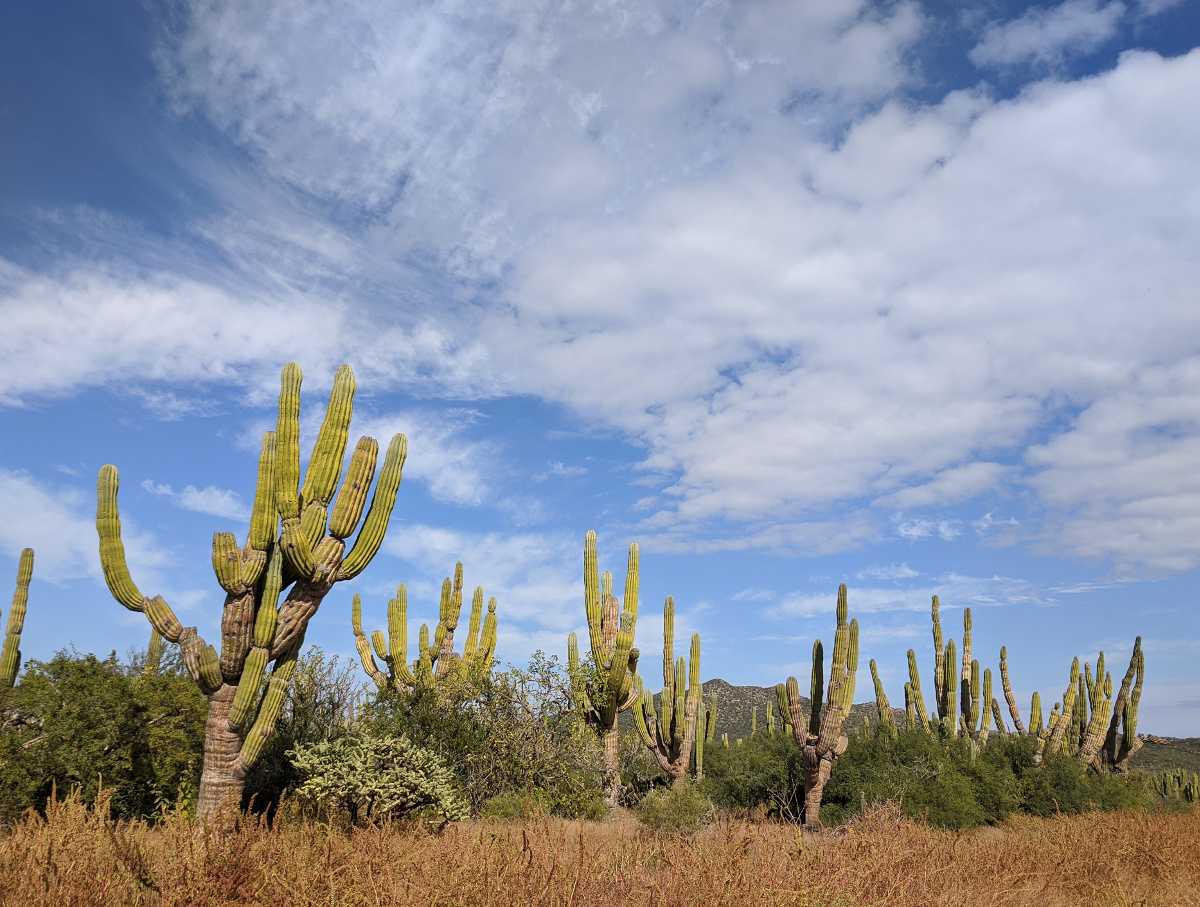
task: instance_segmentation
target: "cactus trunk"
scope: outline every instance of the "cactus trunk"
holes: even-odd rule
[[[209,697],[210,706],[205,731],[204,757],[198,797],[198,814],[203,818],[220,822],[227,821],[241,808],[245,771],[240,767],[239,758],[242,747],[242,733],[230,729],[228,719],[237,689],[236,685],[224,684]]]

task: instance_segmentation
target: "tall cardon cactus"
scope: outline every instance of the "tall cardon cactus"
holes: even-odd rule
[[[448,680],[466,680],[483,678],[490,673],[494,660],[497,634],[496,597],[490,598],[485,618],[483,587],[475,588],[467,638],[461,655],[454,651],[454,635],[457,629],[463,601],[463,564],[456,565],[453,583],[446,577],[442,587],[438,622],[431,645],[428,624],[420,627],[417,658],[410,665],[407,660],[408,643],[407,622],[407,590],[404,584],[399,585],[396,596],[387,604],[388,636],[375,630],[369,644],[362,627],[360,596],[354,595],[352,607],[352,625],[357,647],[364,669],[380,689],[442,686]],[[387,670],[381,670],[372,654],[372,645]]]
[[[612,593],[612,576],[610,572],[599,575],[595,531],[588,531],[585,542],[584,564],[585,608],[590,640],[591,666],[581,665],[576,633],[570,633],[568,641],[568,658],[574,704],[582,719],[601,736],[604,744],[606,802],[611,810],[618,806],[620,795],[618,756],[619,734],[617,724],[618,713],[634,706],[641,698],[634,680],[639,652],[633,645],[637,618],[639,583],[639,551],[636,543],[630,544],[623,606]]]
[[[9,614],[3,646],[0,650],[0,689],[10,688],[14,685],[20,666],[20,639],[28,602],[29,588],[32,576],[34,553],[32,548],[25,548],[20,555],[16,586]]]
[[[836,608],[837,622],[832,662],[827,689],[824,682],[824,655],[821,639],[814,642],[810,691],[810,714],[806,722],[797,679],[789,676],[786,685],[786,705],[794,740],[803,753],[804,807],[804,823],[810,826],[817,826],[824,788],[830,776],[834,762],[847,750],[848,739],[841,731],[853,703],[858,655],[859,624],[856,619],[847,623],[848,609],[846,585],[842,583],[839,588]]]
[[[664,641],[663,674],[664,686],[660,695],[660,706],[656,711],[652,691],[643,688],[641,676],[635,677],[635,684],[642,693],[641,702],[632,709],[636,728],[643,742],[676,787],[684,782],[691,760],[693,746],[706,735],[706,728],[698,729],[702,692],[700,677],[701,638],[698,633],[692,634],[690,656],[686,664],[682,655],[674,659],[674,599],[668,595],[664,605]],[[702,773],[702,755],[698,764]]]
[[[355,389],[354,377],[348,365],[338,368],[329,402],[307,470],[301,482],[299,426],[301,369],[293,362],[283,368],[276,430],[263,435],[250,528],[245,545],[239,545],[231,532],[217,532],[212,541],[212,566],[225,594],[219,651],[200,637],[195,627],[184,628],[162,596],[145,597],[133,582],[126,563],[117,503],[119,479],[116,467],[106,464],[99,472],[97,521],[102,567],[111,594],[128,609],[143,612],[162,637],[180,646],[183,663],[209,702],[197,813],[208,819],[240,804],[245,775],[258,758],[277,723],[309,621],[336,582],[354,578],[370,563],[382,543],[400,483],[407,443],[403,434],[392,437],[369,509],[353,546],[347,552],[347,541],[359,523],[376,470],[378,443],[369,437],[359,439],[334,501],[343,467]]]

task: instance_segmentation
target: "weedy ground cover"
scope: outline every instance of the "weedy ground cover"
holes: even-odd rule
[[[874,810],[835,831],[810,834],[786,824],[719,821],[690,836],[648,833],[634,822],[594,823],[541,818],[457,823],[436,834],[415,825],[350,829],[284,817],[273,826],[248,820],[223,841],[199,834],[189,821],[115,823],[74,800],[52,804],[45,819],[31,813],[0,836],[0,904],[111,905],[463,905],[787,905],[863,907],[890,905],[1194,905],[1200,888],[1200,812],[1153,813],[1129,810],[1046,819],[1018,817],[1003,825],[960,832],[943,831],[902,817],[889,806]]]

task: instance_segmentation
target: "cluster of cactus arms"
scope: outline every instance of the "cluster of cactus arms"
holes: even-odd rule
[[[674,655],[674,599],[668,595],[664,605],[663,687],[656,711],[653,693],[645,688],[640,674],[635,676],[634,682],[641,695],[641,703],[633,708],[634,723],[640,737],[662,769],[676,786],[684,783],[696,747],[701,772],[703,737],[707,734],[706,721],[701,715],[702,693],[700,674],[701,640],[698,632],[692,635],[689,661],[680,656],[676,662]]]
[[[936,715],[927,710],[915,652],[908,649],[909,680],[905,686],[906,726],[939,733],[945,737],[965,738],[972,754],[985,745],[992,731],[992,721],[996,721],[998,732],[1003,732],[999,704],[993,694],[992,674],[990,669],[980,669],[979,661],[972,657],[972,617],[970,608],[964,609],[964,629],[961,662],[954,639],[944,640],[940,616],[940,603],[937,595],[932,597],[931,611],[935,661],[934,668],[934,701]]]
[[[877,669],[876,662],[872,659],[869,663],[875,690],[878,716],[881,731],[888,736],[893,738],[897,736],[898,731],[892,710]]]
[[[834,763],[846,751],[848,740],[841,730],[853,704],[858,656],[859,625],[856,619],[847,623],[848,609],[846,585],[839,586],[837,602],[837,623],[832,661],[827,690],[824,681],[824,658],[822,642],[818,639],[814,642],[810,691],[811,698],[809,719],[805,721],[798,682],[794,677],[789,677],[780,698],[791,724],[793,737],[802,752],[805,802],[804,809],[804,823],[811,826],[817,826],[823,793]]]
[[[1001,681],[1016,734],[1036,737],[1038,741],[1036,759],[1040,762],[1044,753],[1062,753],[1079,759],[1098,772],[1125,772],[1132,757],[1143,745],[1145,739],[1136,734],[1137,715],[1144,677],[1144,655],[1139,636],[1135,642],[1128,668],[1114,702],[1111,673],[1106,670],[1104,653],[1100,651],[1094,675],[1090,663],[1085,663],[1081,672],[1078,658],[1073,659],[1069,682],[1061,700],[1055,703],[1048,719],[1044,723],[1039,693],[1033,692],[1028,728],[1023,721],[1010,685],[1006,647],[1001,647],[1000,658]],[[998,729],[1005,730],[998,705],[995,710]]]
[[[14,685],[20,665],[20,639],[28,602],[29,588],[32,576],[34,553],[32,548],[25,548],[20,555],[16,586],[9,614],[3,646],[0,650],[0,689],[10,688]]]
[[[1200,774],[1180,770],[1166,771],[1150,776],[1149,780],[1151,788],[1161,796],[1168,799],[1178,799],[1190,803],[1200,802]]]
[[[162,596],[144,596],[131,579],[121,538],[117,499],[119,479],[115,466],[105,465],[99,472],[97,522],[102,567],[110,592],[126,608],[144,613],[163,638],[180,646],[183,663],[209,701],[198,809],[199,815],[210,819],[229,806],[239,806],[246,773],[260,755],[278,720],[308,624],[334,583],[358,576],[378,552],[394,505],[408,445],[404,435],[393,436],[360,532],[348,552],[346,540],[360,523],[376,471],[378,443],[367,436],[359,439],[339,490],[356,385],[349,366],[338,368],[326,413],[306,473],[301,483],[299,429],[301,370],[292,362],[283,368],[276,431],[264,433],[258,465],[258,477],[247,542],[240,547],[231,532],[217,532],[212,541],[212,566],[225,593],[220,652],[201,638],[194,627],[184,628]]]
[[[489,599],[485,618],[483,587],[475,588],[467,638],[461,655],[454,651],[454,635],[458,626],[463,600],[463,564],[456,564],[453,584],[448,577],[443,581],[438,622],[431,645],[427,623],[420,628],[417,658],[410,665],[407,660],[407,590],[404,584],[399,585],[396,596],[388,602],[388,636],[378,630],[373,633],[369,644],[362,627],[360,596],[354,595],[352,607],[352,627],[361,661],[366,672],[380,689],[404,687],[435,687],[450,679],[476,679],[489,675],[493,666],[497,636],[496,597]],[[372,653],[372,645],[387,670],[380,670]]]
[[[576,633],[571,632],[568,642],[568,657],[574,706],[583,720],[599,734],[604,741],[606,802],[611,810],[617,807],[620,795],[617,715],[641,701],[641,694],[635,682],[639,652],[633,645],[637,618],[639,583],[639,552],[636,543],[630,544],[623,606],[612,593],[612,576],[610,572],[599,575],[595,532],[589,531],[586,536],[584,560],[585,607],[589,633],[592,665],[586,670],[580,663]]]

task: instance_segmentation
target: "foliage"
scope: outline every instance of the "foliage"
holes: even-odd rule
[[[243,790],[243,806],[272,813],[286,789],[295,789],[301,782],[301,776],[287,754],[291,750],[339,739],[349,733],[355,724],[363,693],[363,687],[352,664],[341,666],[337,655],[327,659],[319,647],[311,646],[297,661],[287,698],[278,722],[259,759],[247,775]]]
[[[800,821],[803,805],[803,753],[794,745],[791,735],[778,731],[772,735],[760,733],[748,738],[739,746],[725,747],[715,743],[705,748],[705,777],[701,786],[716,804],[725,809],[752,809],[761,805],[770,814],[786,821]]]
[[[690,781],[678,784],[656,788],[648,793],[635,808],[635,814],[640,822],[656,831],[671,831],[690,835],[699,830],[713,815],[713,805],[700,786]]]
[[[207,702],[180,667],[177,659],[169,660],[156,676],[144,676],[119,662],[114,652],[104,659],[64,649],[48,662],[30,661],[17,686],[4,694],[0,706],[4,722],[0,734],[0,818],[10,820],[29,807],[41,810],[55,789],[65,793],[78,784],[83,802],[94,803],[102,787],[112,795],[106,800],[116,816],[127,818],[152,814],[159,800],[175,801],[182,786],[199,780]]]
[[[351,821],[412,817],[437,818],[444,822],[469,818],[469,808],[455,790],[453,773],[439,757],[401,737],[372,737],[360,732],[288,752],[304,781],[296,792],[302,801],[343,809],[349,813]]]
[[[555,659],[536,652],[527,668],[512,667],[489,678],[467,678],[445,683],[442,687],[381,691],[367,708],[366,719],[377,735],[402,735],[441,756],[452,768],[473,810],[479,812],[485,803],[505,793],[528,798],[533,791],[553,814],[574,817],[595,815],[602,774],[602,754],[596,736],[571,712],[570,681]]]

